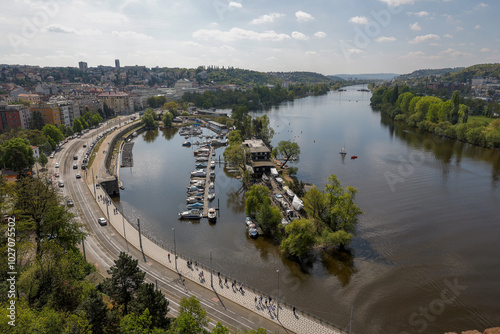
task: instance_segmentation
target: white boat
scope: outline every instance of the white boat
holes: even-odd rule
[[[200,187],[198,188],[203,187],[205,186],[205,182],[206,181],[202,180],[191,179],[190,184],[193,186]]]
[[[211,169],[214,169],[216,165],[215,161],[212,160],[210,166]]]
[[[191,177],[206,177],[206,171],[201,169],[197,169],[197,170],[191,172]]]
[[[208,157],[202,156],[200,157],[195,158],[195,161],[198,162],[206,162],[208,161]]]
[[[181,145],[185,147],[190,147],[191,145],[192,144],[188,141],[186,141]]]
[[[210,199],[210,201],[213,200],[215,198],[215,194],[214,192],[210,192],[207,197],[209,201]]]
[[[253,238],[257,238],[258,236],[258,230],[255,228],[249,228],[248,231],[249,236]]]
[[[186,211],[180,212],[177,214],[181,217],[179,218],[190,219],[200,219],[202,218],[202,214],[199,209],[191,209]]]
[[[191,203],[187,205],[187,209],[202,209],[204,205],[202,202],[197,202],[195,203]]]
[[[210,182],[209,185],[209,189],[214,189],[214,186],[215,188],[214,182]]]
[[[215,208],[209,208],[208,211],[207,215],[209,223],[210,222],[215,222],[217,217],[216,215],[216,211]]]
[[[187,197],[186,201],[189,205],[190,204],[203,201],[203,196],[198,195],[196,196],[191,196]]]
[[[187,192],[190,193],[196,193],[201,192],[204,190],[196,186],[191,186],[190,188],[189,186]]]
[[[197,162],[195,165],[196,168],[205,168],[207,167],[207,163],[201,162]]]
[[[216,175],[214,171],[210,171],[210,178],[214,179]],[[205,175],[206,177],[206,172]]]
[[[339,153],[342,155],[346,155],[345,143],[342,147],[341,151]]]

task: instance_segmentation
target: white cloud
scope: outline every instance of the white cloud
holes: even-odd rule
[[[120,39],[152,39],[152,37],[151,36],[140,33],[139,33],[132,31],[112,31],[112,35],[115,36]]]
[[[423,56],[424,54],[425,53],[421,51],[417,51],[415,52],[410,52],[407,54],[401,57],[402,58],[408,58],[412,57]]]
[[[319,54],[315,51],[306,51],[306,53],[304,54],[309,55],[315,55]]]
[[[360,24],[364,25],[368,23],[369,21],[367,17],[363,16],[354,16],[356,17],[351,17],[349,20],[350,23]]]
[[[363,50],[355,48],[349,48],[351,49],[346,49],[345,52],[351,54],[363,54],[364,52]]]
[[[232,0],[229,4],[229,7],[236,8],[242,8],[242,4],[238,2],[233,2]]]
[[[182,42],[183,45],[197,47],[201,47],[202,45],[196,42],[192,41],[186,41]]]
[[[453,38],[453,35],[449,34],[445,34],[444,37],[449,38]]]
[[[454,48],[448,48],[447,50],[440,52],[440,54],[449,55],[447,56],[455,57],[468,55],[469,54],[453,49]]]
[[[414,22],[416,23],[410,24],[410,29],[414,31],[420,31],[422,29],[418,22]]]
[[[417,36],[412,40],[408,43],[412,44],[416,44],[420,43],[433,41],[441,39],[439,38],[441,37],[435,34],[426,34],[428,35],[423,35]]]
[[[421,12],[417,12],[413,15],[415,15],[419,17],[423,17],[428,15],[430,14],[426,11],[419,11]]]
[[[306,35],[300,32],[294,31],[291,35],[293,39],[300,40],[306,40],[309,38]]]
[[[44,28],[44,31],[55,33],[73,34],[77,35],[86,36],[91,36],[102,35],[102,32],[99,30],[89,29],[85,29],[79,30],[74,28],[61,25],[57,24],[51,24]]]
[[[277,13],[273,13],[269,14],[263,15],[256,19],[252,20],[251,24],[260,24],[274,22],[275,19],[278,18],[285,16],[285,14]]]
[[[489,7],[489,5],[485,3],[481,3],[479,4],[474,8],[477,9],[485,8]]]
[[[402,5],[408,4],[412,4],[416,1],[414,0],[378,0],[380,1],[388,5],[388,6],[397,7],[401,6]]]
[[[480,51],[480,52],[485,53],[491,52],[492,51],[488,48],[482,48]]]
[[[480,29],[483,28],[479,25],[477,25],[473,28],[476,29]]]
[[[324,38],[328,35],[325,32],[319,31],[315,33],[314,32],[314,37],[317,38]]]
[[[97,12],[95,13],[90,13],[85,15],[85,16],[89,22],[102,24],[103,23],[104,23],[112,25],[120,24],[129,22],[129,20],[127,16],[119,13],[111,12]]]
[[[192,37],[199,39],[204,39],[206,40],[213,39],[226,42],[232,41],[243,40],[270,41],[280,41],[290,39],[290,35],[275,32],[271,30],[261,33],[249,30],[238,28],[232,28],[228,31],[223,31],[216,29],[211,30],[205,29],[201,29],[197,31],[193,32]]]
[[[390,37],[382,36],[375,39],[376,42],[382,42],[380,43],[387,42],[391,42],[396,41],[396,38],[394,37]]]
[[[301,11],[297,11],[295,14],[296,17],[299,22],[305,22],[309,21],[314,20],[314,18],[311,14]]]

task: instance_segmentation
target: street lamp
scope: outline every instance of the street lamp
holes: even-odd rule
[[[177,262],[176,247],[175,231],[175,228],[172,228],[173,233],[174,237],[174,253],[175,263],[175,267],[176,271],[178,271],[177,266]]]
[[[277,270],[278,278],[278,290],[277,305],[277,320],[279,317],[279,281],[280,283],[279,276],[279,270]]]

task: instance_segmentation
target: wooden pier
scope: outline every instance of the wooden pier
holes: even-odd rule
[[[210,182],[210,176],[211,166],[212,156],[214,148],[210,146],[210,148],[207,165],[207,170],[205,180],[204,199],[203,214],[203,218],[207,218],[208,216],[208,203],[209,205],[208,195],[210,191],[210,186],[209,188]]]

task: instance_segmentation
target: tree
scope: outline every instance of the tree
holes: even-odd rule
[[[98,334],[103,333],[107,323],[107,314],[108,312],[107,307],[102,298],[102,294],[94,288],[92,288],[77,310],[79,312],[83,312],[86,316],[87,319],[92,326],[93,333]]]
[[[128,306],[144,281],[145,273],[140,270],[138,266],[138,260],[134,260],[131,256],[123,252],[121,252],[118,259],[114,261],[115,264],[107,271],[112,277],[107,279],[100,285],[103,291],[109,295],[117,303],[123,306],[123,313],[124,315],[128,314]]]
[[[199,301],[196,297],[192,296],[188,298],[182,298],[180,302],[179,311],[179,315],[174,322],[172,329],[174,333],[204,333],[204,327],[208,325],[208,320],[206,316],[206,312],[200,305]]]
[[[234,130],[229,133],[228,138],[229,145],[233,145],[234,144],[238,145],[242,144],[243,141],[241,135],[241,131],[239,130]]]
[[[161,291],[155,289],[154,283],[146,284],[148,283],[143,283],[139,288],[135,297],[130,305],[131,312],[137,314],[141,314],[148,309],[151,316],[151,320],[153,327],[164,328],[164,329],[168,328],[170,322],[167,316],[169,303]]]
[[[28,141],[28,140],[20,138],[13,138],[3,143],[0,149],[1,156],[0,159],[1,166],[15,171],[19,173],[31,168],[34,165],[35,159],[33,156],[33,151]]]
[[[29,129],[34,130],[42,130],[45,124],[45,119],[41,112],[37,110],[34,110],[28,122],[28,125]]]
[[[223,153],[224,158],[227,163],[232,166],[236,166],[245,169],[245,152],[244,148],[240,145],[233,145],[227,146]]]
[[[73,131],[74,133],[78,133],[82,131],[83,129],[83,127],[81,121],[77,118],[75,118],[73,122]]]
[[[256,216],[258,224],[259,224],[265,233],[269,233],[277,229],[281,221],[281,213],[279,208],[273,206],[268,203],[262,203],[258,211]]]
[[[147,308],[143,312],[138,315],[134,313],[129,314],[122,318],[120,322],[120,333],[129,334],[147,334],[152,333],[153,326],[152,323],[152,318]]]
[[[173,116],[170,112],[166,111],[167,112],[164,112],[161,121],[162,119],[163,125],[167,128],[173,127],[172,126]]]
[[[175,118],[178,114],[177,110],[178,108],[178,103],[174,101],[170,102],[168,102],[164,104],[163,109],[168,110]]]
[[[42,131],[44,135],[48,138],[52,138],[52,140],[56,143],[58,143],[64,139],[64,136],[59,129],[55,126],[50,124],[46,124],[43,128]]]
[[[281,243],[281,250],[286,254],[292,257],[300,257],[304,256],[315,242],[315,229],[314,225],[310,220],[304,219],[299,219],[293,221],[285,227],[285,236]]]
[[[276,147],[276,154],[286,160],[281,164],[284,165],[291,159],[298,159],[298,158],[300,154],[300,148],[298,144],[289,140],[285,141],[280,141]]]
[[[325,195],[314,186],[307,192],[303,200],[304,202],[304,208],[305,210],[311,218],[320,221],[326,222],[327,214],[325,218],[325,214],[327,210],[325,200]]]
[[[156,128],[158,127],[158,123],[156,120],[158,116],[154,110],[150,108],[147,108],[141,118],[141,122],[145,125],[146,128],[151,129]]]
[[[449,120],[451,124],[457,124],[459,119],[460,101],[460,95],[458,91],[455,91],[452,96],[451,100],[452,104],[452,107],[451,116]]]
[[[83,129],[85,129],[89,128],[89,126],[85,118],[82,116],[83,117],[79,117],[81,118],[79,119],[82,125]]]
[[[250,216],[254,215],[260,210],[262,205],[270,205],[271,201],[269,196],[270,192],[266,186],[255,184],[250,189],[246,194],[245,206],[246,208],[246,214]]]
[[[44,153],[40,153],[40,158],[39,156],[38,162],[42,165],[40,166],[45,167],[48,162],[48,158],[47,157]]]

